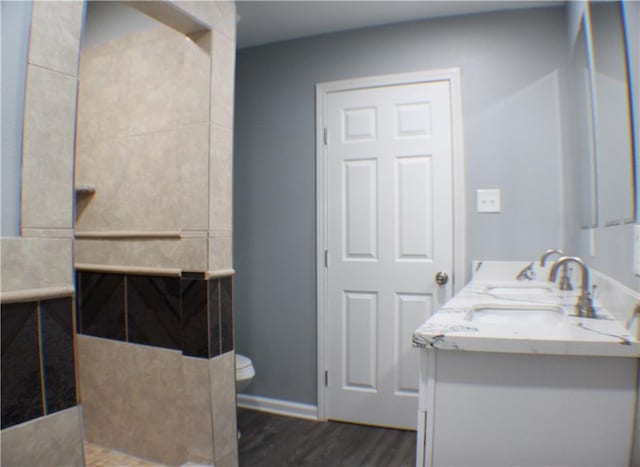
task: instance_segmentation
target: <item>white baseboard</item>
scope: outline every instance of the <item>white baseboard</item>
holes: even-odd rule
[[[237,394],[237,403],[238,407],[256,410],[271,413],[300,418],[317,421],[317,405],[306,404],[275,399],[247,394]]]

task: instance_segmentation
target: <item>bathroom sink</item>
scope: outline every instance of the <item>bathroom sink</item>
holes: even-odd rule
[[[476,323],[513,325],[511,324],[544,325],[551,325],[556,324],[562,321],[563,315],[562,307],[557,306],[535,305],[520,305],[516,306],[506,305],[479,305],[472,308],[465,318]]]
[[[532,286],[523,284],[521,285],[514,285],[490,286],[485,289],[486,293],[496,296],[516,296],[520,297],[525,296],[529,297],[534,296],[542,296],[551,295],[553,291],[552,287],[538,286]]]

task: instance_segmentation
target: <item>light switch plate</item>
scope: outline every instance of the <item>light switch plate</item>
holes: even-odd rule
[[[634,248],[635,252],[634,257],[635,258],[634,265],[634,271],[636,275],[640,276],[640,224],[636,224],[634,227]]]
[[[500,189],[476,189],[477,211],[479,213],[497,213],[501,212],[501,193]]]

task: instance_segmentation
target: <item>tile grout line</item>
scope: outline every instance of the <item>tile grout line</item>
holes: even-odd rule
[[[123,273],[123,299],[124,321],[124,334],[125,342],[129,342],[128,318],[128,286],[127,275]]]
[[[77,271],[74,268],[75,286],[75,293],[71,300],[72,333],[73,359],[75,390],[75,406],[79,405],[81,397],[80,390],[79,367],[79,355],[78,336],[81,332],[81,308],[82,304],[81,295],[79,292],[81,289],[81,278]]]
[[[58,70],[45,65],[39,64],[31,61],[31,59],[28,59],[27,64],[37,68],[41,70],[48,71],[54,73],[58,75],[63,76],[74,79],[78,81],[79,77],[77,72],[74,76],[74,74],[70,74],[70,73]]]
[[[235,315],[234,311],[235,293],[235,277],[232,275],[229,279],[230,283],[230,309],[231,331],[231,351],[235,351],[236,344],[235,333]]]
[[[204,280],[206,287],[206,302],[205,302],[207,322],[207,357],[210,358],[212,357],[212,345],[211,341],[212,337],[211,326],[211,321],[210,298],[210,287],[209,280]]]
[[[83,288],[82,283],[82,272],[75,269],[76,284],[75,299],[75,305],[77,305],[75,311],[76,312],[75,319],[76,331],[78,334],[82,334],[84,329],[83,322],[83,315],[82,311],[83,307],[82,292]]]
[[[207,139],[208,143],[207,152],[207,219],[206,264],[205,271],[211,270],[212,254],[212,243],[209,237],[212,225],[212,191],[211,174],[212,168],[213,146],[214,142],[212,133],[213,129],[212,125],[213,121],[213,101],[214,97],[213,84],[214,67],[215,65],[214,48],[215,46],[213,29],[208,32],[209,50],[209,94],[208,98],[209,102],[208,110],[207,133]],[[208,317],[210,313],[209,296],[209,285],[207,282],[207,299]],[[209,328],[209,353],[210,356],[212,352],[211,345],[211,328]]]
[[[218,324],[219,322],[218,329],[219,345],[218,349],[219,351],[218,355],[222,355],[223,346],[222,341],[223,340],[222,335],[223,331],[222,314],[222,287],[221,283],[222,281],[219,277],[216,279],[218,291],[218,298],[217,310],[218,316]]]

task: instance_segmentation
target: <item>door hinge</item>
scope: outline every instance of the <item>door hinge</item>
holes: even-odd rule
[[[324,252],[324,260],[325,268],[328,268],[328,263],[329,255],[328,250],[325,249]]]
[[[328,129],[324,127],[323,136],[324,145],[328,145]]]
[[[325,370],[324,374],[325,386],[326,388],[328,385],[328,370]]]

